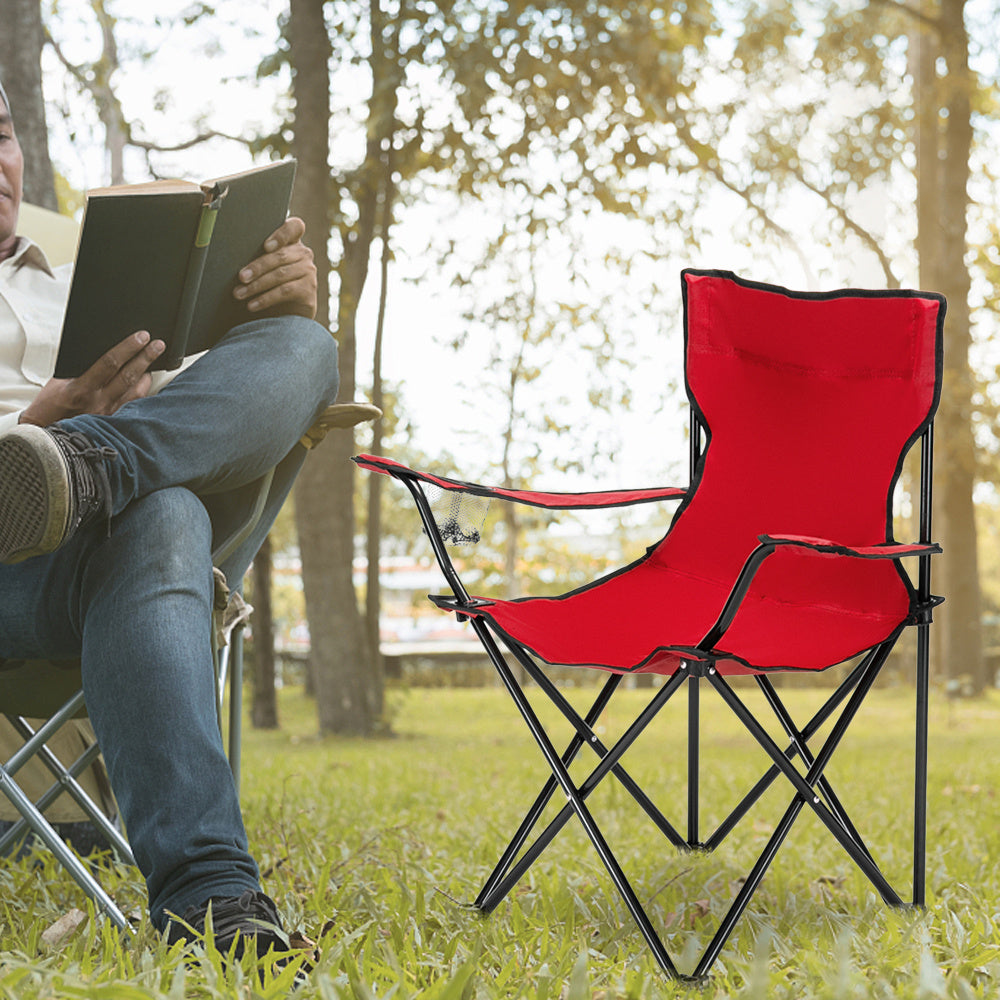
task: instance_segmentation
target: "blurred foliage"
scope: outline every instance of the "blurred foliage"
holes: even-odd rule
[[[973,137],[967,206],[941,205],[940,224],[967,217],[974,388],[952,408],[975,426],[980,500],[997,480],[996,290],[1000,281],[1000,188],[996,177],[1000,27],[989,2],[951,0],[843,4],[825,0],[579,0],[545,3],[522,0],[384,0],[376,4],[331,0],[324,5],[331,48],[331,210],[333,267],[357,240],[389,241],[394,268],[405,262],[414,281],[431,274],[452,278],[460,315],[439,336],[474,360],[464,384],[446,389],[466,405],[459,427],[490,425],[493,435],[446,433],[434,455],[415,455],[405,428],[407,385],[392,387],[401,430],[384,451],[419,466],[515,485],[608,468],[621,448],[615,415],[636,405],[631,366],[646,365],[650,330],[679,330],[675,274],[707,245],[720,256],[710,266],[751,259],[758,278],[783,282],[790,259],[797,260],[809,286],[918,284],[920,263],[915,252],[919,110],[930,105],[943,136],[958,88],[969,104]],[[156,12],[160,30],[199,31],[199,54],[220,53],[210,40],[241,21],[231,4],[190,4],[178,21]],[[269,25],[244,28],[259,53],[259,76],[287,83],[289,44],[284,32],[271,44]],[[109,1],[102,6],[129,35],[123,57],[145,65],[155,55],[137,14]],[[291,109],[279,99],[277,126],[243,138],[254,151],[286,152],[291,138]],[[398,511],[395,490],[382,492],[388,552],[412,532],[413,514]],[[931,42],[940,49],[929,86],[916,84],[915,53]],[[402,220],[426,219],[426,241],[405,247],[394,239]],[[395,206],[368,232],[364,209],[373,193]],[[78,24],[64,2],[50,6],[53,23]],[[676,401],[676,378],[664,377],[663,400]],[[948,30],[957,10],[965,18],[963,36]]]

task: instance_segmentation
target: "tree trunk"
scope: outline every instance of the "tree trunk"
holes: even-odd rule
[[[102,123],[105,129],[105,143],[108,159],[110,183],[116,185],[125,184],[124,155],[128,135],[121,103],[111,81],[119,66],[117,42],[114,32],[115,20],[107,11],[104,0],[92,0],[92,6],[102,32],[102,54],[100,60],[91,67],[92,73],[79,78],[93,96]]]
[[[279,722],[275,683],[274,629],[271,594],[272,580],[272,550],[270,538],[266,537],[256,555],[253,564],[253,601],[254,609],[253,620],[254,680],[251,718],[254,728],[275,729],[279,727]]]
[[[25,160],[23,200],[53,210],[58,210],[52,165],[50,160],[41,71],[41,54],[44,38],[39,0],[4,0],[0,36],[0,76],[10,101],[18,138]]]
[[[382,602],[380,572],[382,475],[369,475],[368,480],[367,559],[367,581],[365,607],[368,646],[374,670],[375,697],[379,704],[383,704],[385,671],[381,648],[380,622]],[[394,195],[391,149],[387,153],[383,187],[382,219],[380,226],[382,245],[380,268],[380,292],[373,361],[372,403],[381,409],[384,405],[382,377],[382,362],[389,265],[391,257],[389,237],[391,226]],[[376,421],[373,428],[372,453],[378,455],[382,448],[381,421]]]
[[[973,378],[969,362],[971,327],[969,303],[970,277],[966,263],[969,166],[972,140],[968,38],[964,24],[964,0],[943,0],[936,32],[921,31],[915,69],[918,130],[918,245],[921,285],[943,293],[949,301],[945,326],[943,390],[936,424],[935,537],[945,551],[935,563],[934,589],[947,599],[938,616],[941,658],[945,676],[974,694],[982,691],[988,683],[982,648],[981,613],[976,526],[973,498],[976,468],[972,423]],[[942,57],[947,65],[947,75],[938,81],[934,65]]]
[[[296,484],[296,519],[302,562],[303,584],[311,639],[310,666],[317,702],[319,731],[369,734],[376,726],[367,686],[368,660],[364,626],[353,585],[354,514],[353,507],[353,434],[336,431],[309,458]],[[321,0],[291,0],[289,28],[293,61],[293,92],[295,100],[294,151],[299,162],[294,209],[305,221],[320,273],[320,323],[329,324],[329,257],[326,246],[330,230],[329,107],[329,73],[330,43]],[[340,351],[340,399],[355,398],[355,355],[353,314],[345,315],[345,289],[342,275],[337,338]]]

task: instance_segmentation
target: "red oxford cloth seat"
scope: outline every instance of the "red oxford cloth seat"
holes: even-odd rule
[[[935,402],[937,300],[921,296],[883,298],[863,291],[811,297],[733,280],[729,275],[686,272],[685,277],[688,393],[711,438],[697,477],[667,536],[635,565],[564,597],[491,602],[479,612],[548,662],[597,666],[616,671],[672,672],[681,658],[706,658],[689,651],[706,636],[761,532],[818,536],[849,546],[876,546],[892,541],[891,496],[903,453],[922,430]],[[781,549],[766,560],[717,651],[720,670],[824,669],[871,647],[897,632],[908,620],[913,589],[894,561],[827,556],[807,550]]]

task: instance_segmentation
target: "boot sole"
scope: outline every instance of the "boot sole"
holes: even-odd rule
[[[64,539],[69,518],[70,493],[67,465],[62,452],[45,429],[32,425],[19,425],[0,439],[0,563],[12,564],[54,551]]]

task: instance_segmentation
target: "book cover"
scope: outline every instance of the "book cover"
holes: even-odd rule
[[[164,340],[168,347],[153,368],[176,368],[186,356],[209,348],[233,326],[258,317],[232,296],[239,270],[261,253],[264,242],[286,219],[295,173],[295,161],[285,160],[200,184],[181,181],[165,181],[100,189],[88,194],[55,373],[60,378],[76,377],[86,371],[100,356],[135,330],[148,330],[152,338]]]

